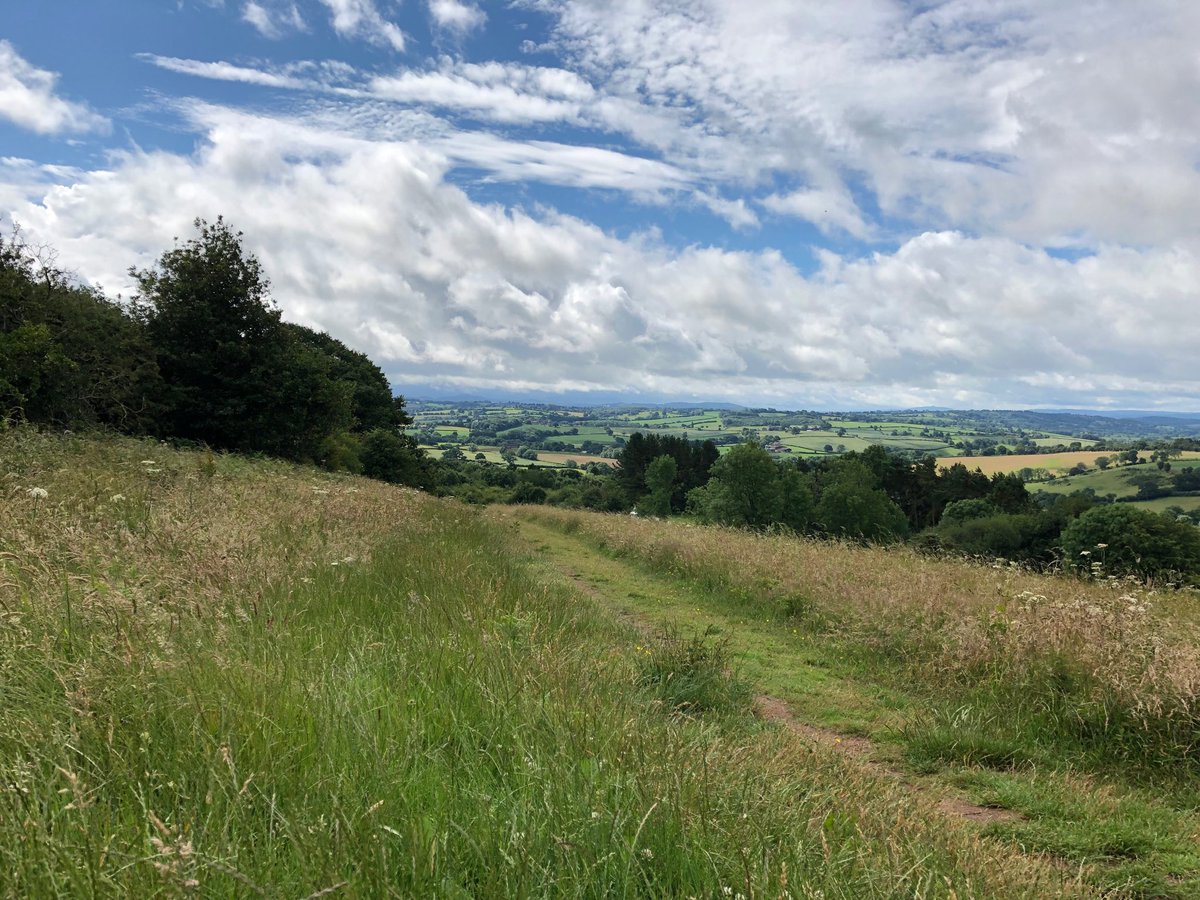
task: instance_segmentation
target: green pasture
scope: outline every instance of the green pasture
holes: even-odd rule
[[[1163,475],[1165,480],[1166,473],[1161,473],[1153,463],[1144,463],[1143,464],[1110,468],[1104,471],[1093,470],[1083,475],[1058,478],[1052,481],[1039,482],[1034,486],[1034,490],[1044,490],[1050,493],[1067,494],[1091,488],[1100,497],[1113,494],[1119,497],[1134,496],[1137,492],[1137,486],[1131,483],[1130,478],[1137,475]]]
[[[1154,512],[1162,513],[1173,507],[1182,508],[1186,513],[1200,508],[1200,496],[1172,496],[1143,501],[1135,501],[1129,504],[1138,508]]]

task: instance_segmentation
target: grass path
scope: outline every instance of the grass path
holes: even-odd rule
[[[568,577],[576,587],[610,608],[648,634],[664,631],[707,632],[728,641],[743,674],[757,689],[755,708],[759,716],[796,732],[814,744],[846,754],[875,774],[898,780],[911,789],[934,795],[949,815],[980,822],[1014,818],[1010,811],[971,803],[949,783],[904,771],[899,757],[899,735],[903,725],[903,712],[912,701],[891,689],[852,681],[840,668],[840,659],[798,629],[782,634],[777,624],[733,616],[723,603],[676,579],[662,578],[588,547],[583,541],[535,521],[516,518],[519,533],[544,568]]]
[[[923,716],[926,702],[888,686],[871,683],[820,636],[739,610],[736,600],[672,575],[663,575],[636,561],[606,554],[580,533],[568,533],[539,517],[536,511],[507,509],[488,513],[506,525],[549,578],[569,579],[581,590],[647,632],[675,629],[685,634],[709,631],[727,641],[744,674],[760,693],[755,705],[760,715],[800,734],[815,746],[837,750],[852,765],[923,798],[950,822],[1007,844],[1015,856],[1048,857],[1066,870],[1076,871],[1103,896],[1182,898],[1200,896],[1200,816],[1195,808],[1147,790],[1069,771],[1005,770],[950,765],[919,772],[905,764],[906,722]]]

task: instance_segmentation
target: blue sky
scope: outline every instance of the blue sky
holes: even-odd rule
[[[59,250],[59,263],[112,294],[129,295],[128,267],[149,265],[197,217],[226,216],[263,262],[284,317],[323,329],[371,355],[405,394],[721,399],[782,407],[853,408],[910,405],[1200,409],[1194,348],[1200,330],[1200,6],[1168,0],[947,0],[943,2],[774,0],[205,0],[89,2],[13,4],[0,23],[0,220]]]

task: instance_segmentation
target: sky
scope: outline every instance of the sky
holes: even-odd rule
[[[195,236],[194,219],[224,216],[263,265],[284,318],[326,331],[371,357],[405,396],[725,401],[782,408],[851,409],[916,406],[1200,410],[1200,3],[1189,0],[257,0],[43,0],[7,5],[0,23],[0,228],[56,248],[58,264],[115,298],[135,293],[128,269],[152,265],[174,242]]]

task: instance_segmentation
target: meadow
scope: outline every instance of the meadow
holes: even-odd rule
[[[1049,853],[1108,896],[1192,897],[1200,893],[1200,857],[1193,844],[1200,821],[1200,706],[1200,594],[1105,576],[1102,547],[1094,551],[1093,579],[1038,575],[1004,563],[941,560],[898,548],[886,549],[661,521],[532,507],[513,513],[547,556],[557,552],[577,578],[590,571],[598,589],[633,614],[726,635],[756,681],[799,711],[804,721],[849,746],[868,738],[872,762],[891,769],[898,781],[932,791],[952,785],[986,810],[1001,811],[987,832],[1029,852]]]
[[[602,600],[547,572],[505,524],[408,489],[276,462],[173,449],[149,440],[78,437],[17,428],[0,435],[0,892],[6,896],[386,896],[1020,897],[1094,895],[1081,871],[942,815],[934,801],[754,713],[737,661],[719,640],[647,633]],[[1157,681],[1136,696],[1166,695]],[[1163,715],[1178,715],[1173,694]]]

